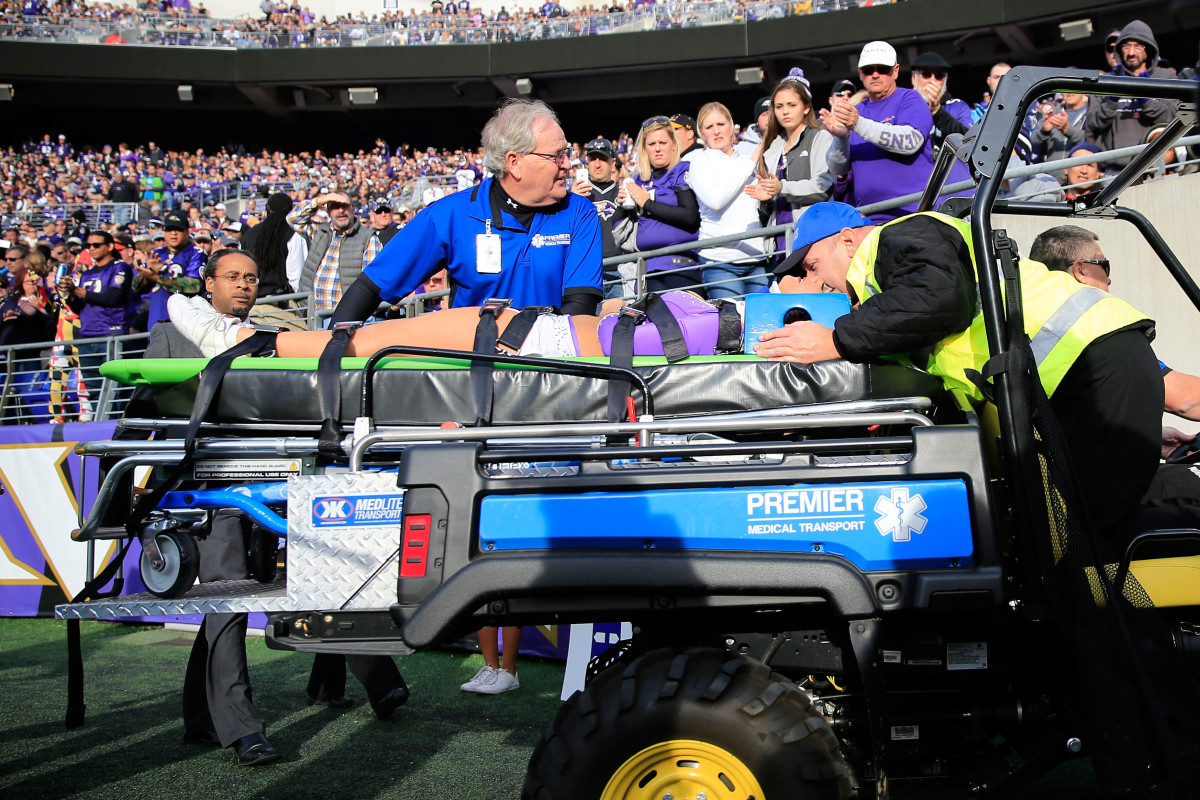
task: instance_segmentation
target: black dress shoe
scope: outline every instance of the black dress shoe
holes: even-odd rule
[[[233,746],[237,764],[241,766],[255,766],[274,762],[279,760],[281,756],[270,744],[262,732],[247,735],[236,741]]]
[[[377,717],[382,720],[389,718],[396,709],[404,705],[410,697],[410,692],[407,686],[403,685],[399,687],[391,690],[377,701],[372,701],[371,705]]]
[[[333,698],[328,700],[320,700],[311,696],[307,696],[307,703],[309,706],[318,705],[325,705],[332,709],[339,710],[344,710],[350,708],[354,705],[354,700],[345,696]]]
[[[183,738],[185,743],[210,746],[220,746],[220,741],[214,730],[197,729],[199,730],[186,730]]]

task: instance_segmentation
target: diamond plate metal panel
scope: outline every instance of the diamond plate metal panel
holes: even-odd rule
[[[346,473],[342,474],[291,477],[288,482],[288,511],[289,529],[287,551],[288,599],[298,609],[385,609],[397,602],[401,525],[393,512],[382,524],[365,524],[362,519],[364,505],[386,505],[403,498],[403,490],[397,487],[395,473]],[[347,517],[339,519],[338,507],[346,509]],[[334,508],[322,519],[322,508]]]
[[[200,584],[189,589],[186,596],[173,599],[164,599],[148,593],[83,603],[63,604],[55,607],[55,617],[59,619],[120,619],[143,616],[244,612],[278,612],[311,609],[298,609],[288,598],[284,581],[280,580],[267,584],[252,580],[222,581]]]

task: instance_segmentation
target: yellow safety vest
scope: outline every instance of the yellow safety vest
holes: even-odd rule
[[[1025,327],[1043,386],[1048,396],[1052,396],[1062,379],[1087,345],[1104,335],[1144,321],[1148,338],[1153,338],[1153,320],[1123,301],[1100,289],[1081,284],[1065,272],[1052,271],[1039,262],[1021,258],[1019,269]],[[947,337],[934,345],[923,368],[930,373],[939,376],[950,389],[960,389],[977,402],[983,402],[982,394],[966,375],[967,368],[980,371],[990,356],[981,306],[977,304],[976,312],[970,326],[964,331]],[[877,226],[860,245],[847,273],[847,281],[862,302],[881,292],[874,269],[882,229],[917,215],[911,215]],[[978,274],[969,222],[934,212],[922,213],[955,229],[967,243],[978,290]],[[910,356],[901,355],[899,360],[914,363]]]

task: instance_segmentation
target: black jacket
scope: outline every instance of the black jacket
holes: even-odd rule
[[[915,216],[888,226],[881,232],[874,270],[881,292],[862,302],[854,313],[841,317],[835,325],[834,345],[843,357],[854,362],[863,362],[889,354],[914,354],[914,362],[924,367],[924,351],[948,336],[967,329],[973,320],[977,304],[976,279],[967,243],[957,231],[928,217]]]

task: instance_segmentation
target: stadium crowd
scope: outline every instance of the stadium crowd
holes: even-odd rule
[[[492,11],[472,7],[470,0],[433,0],[427,8],[389,11],[368,16],[363,12],[320,18],[301,4],[263,0],[257,11],[235,19],[214,19],[202,3],[189,0],[150,0],[142,4],[85,3],[80,0],[7,0],[0,4],[0,36],[62,40],[85,34],[108,44],[269,47],[349,46],[358,44],[399,45],[498,43],[603,34],[623,31],[696,27],[709,24],[734,24],[862,6],[883,5],[897,0],[689,0],[612,2],[575,9],[564,8],[558,0],[531,4],[511,3]]]
[[[0,214],[5,262],[0,271],[0,345],[12,345],[13,383],[45,390],[27,421],[87,416],[86,401],[97,382],[97,355],[62,343],[73,338],[145,332],[160,319],[168,292],[197,293],[203,260],[214,250],[283,242],[277,234],[257,236],[274,213],[297,233],[287,270],[259,292],[261,297],[298,292],[312,295],[314,307],[333,309],[340,292],[324,271],[342,269],[342,289],[420,209],[447,195],[472,188],[485,176],[483,151],[391,146],[384,139],[356,152],[250,152],[231,144],[212,152],[163,149],[158,142],[75,147],[66,136],[47,134],[0,152]],[[650,117],[628,132],[607,131],[568,148],[572,191],[592,200],[600,216],[606,256],[678,245],[788,223],[821,199],[840,199],[865,208],[878,223],[911,211],[911,204],[877,207],[923,188],[944,135],[963,132],[981,115],[1009,65],[993,65],[982,100],[973,106],[948,92],[951,66],[935,53],[923,53],[904,71],[893,46],[874,41],[862,48],[857,75],[819,94],[796,68],[752,108],[734,111],[712,102],[695,112]],[[1042,165],[1035,175],[1009,181],[1009,196],[1048,201],[1079,198],[1099,186],[1106,166],[1085,157],[1148,140],[1175,117],[1171,102],[1068,95],[1045,97],[1031,108],[1010,166]],[[763,291],[785,247],[782,237],[749,236],[737,243],[653,257],[646,265],[652,290],[699,286],[713,298]],[[1136,20],[1106,38],[1107,68],[1119,74],[1175,78],[1177,73],[1162,66],[1152,30]],[[608,296],[629,292],[630,264],[605,272]],[[345,240],[363,257],[348,273],[336,253]],[[1168,153],[1169,169],[1191,171],[1186,149]],[[307,257],[317,235],[313,226],[325,226],[319,255]],[[140,9],[105,7],[114,17]],[[1053,162],[1069,158],[1067,169],[1055,169]],[[950,181],[967,177],[964,167]]]

